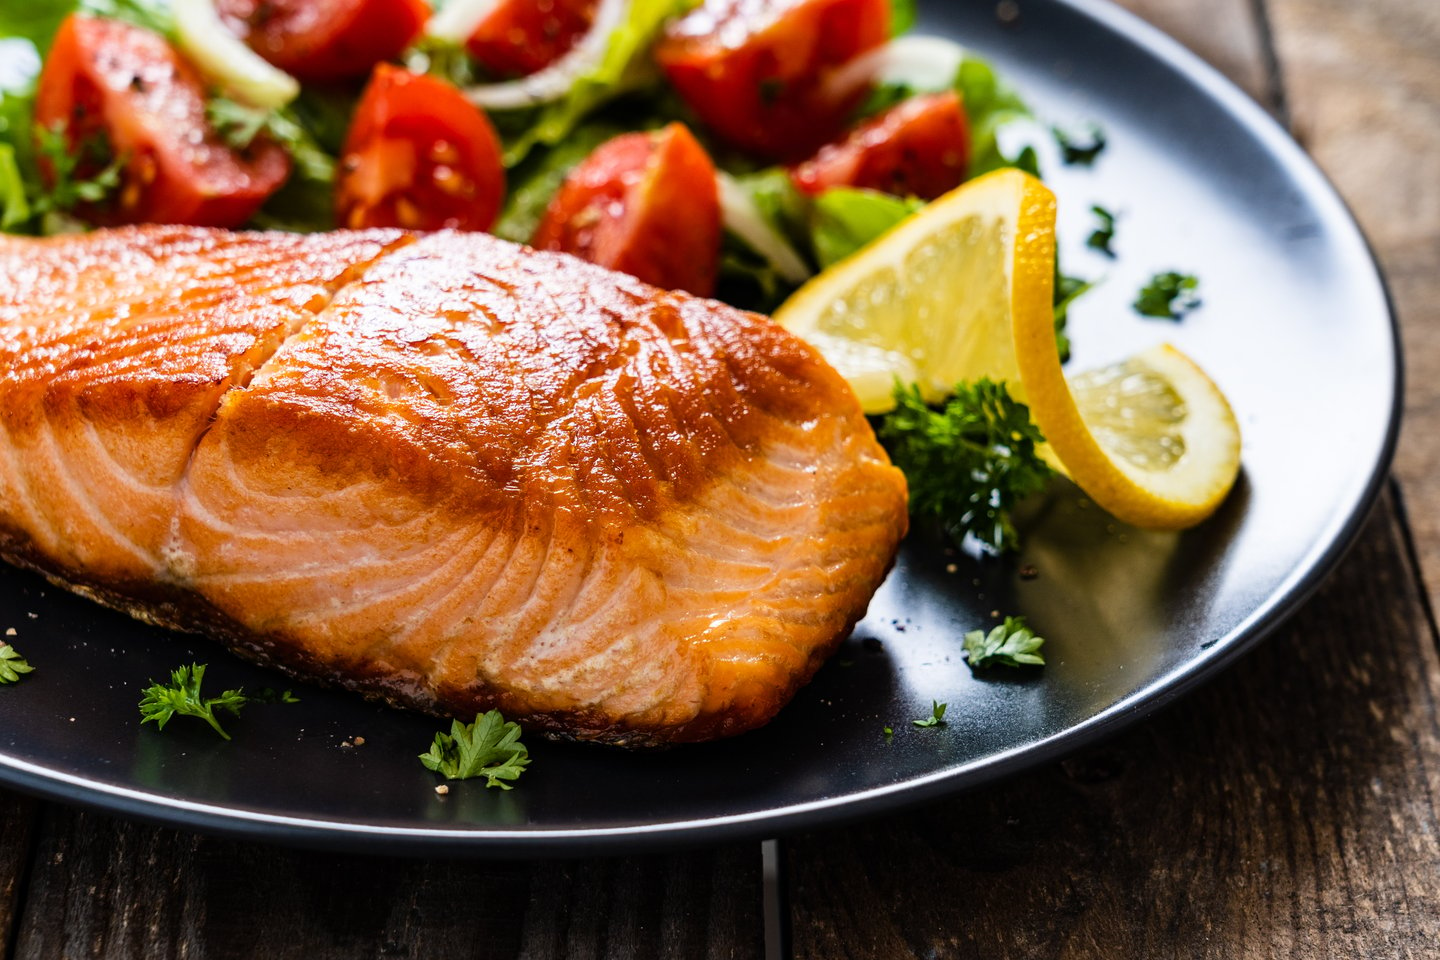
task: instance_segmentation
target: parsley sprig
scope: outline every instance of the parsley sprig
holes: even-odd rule
[[[23,674],[31,673],[34,669],[19,653],[11,644],[0,642],[0,684],[5,684],[18,682]]]
[[[1187,313],[1200,305],[1198,291],[1199,281],[1196,276],[1173,271],[1168,271],[1157,274],[1143,287],[1133,304],[1134,309],[1143,316],[1165,319],[1180,320]]]
[[[107,137],[99,133],[73,145],[63,124],[53,127],[36,126],[36,140],[38,153],[48,165],[52,179],[52,186],[31,203],[31,215],[67,212],[82,204],[96,204],[104,202],[120,187],[126,156],[114,156]],[[79,176],[81,168],[93,169],[98,164],[104,164],[98,172],[88,176]]]
[[[513,788],[506,781],[516,781],[530,763],[528,749],[519,741],[522,731],[517,723],[505,721],[499,710],[490,710],[468,725],[453,720],[450,734],[438,733],[430,750],[418,758],[425,767],[453,781],[485,776],[486,786],[509,790]]]
[[[947,708],[947,704],[932,700],[932,714],[928,717],[921,719],[912,720],[912,724],[917,727],[926,728],[944,725],[945,722],[943,718]]]
[[[911,514],[940,520],[955,536],[969,535],[996,553],[1017,548],[1018,537],[1009,513],[1020,500],[1043,489],[1053,472],[1036,451],[1044,437],[1031,420],[1027,406],[1012,399],[1003,384],[982,379],[972,384],[960,384],[941,410],[928,408],[916,386],[895,388],[897,406],[880,424],[878,434],[909,481]]]
[[[204,720],[225,740],[231,739],[218,720],[216,711],[225,711],[238,718],[244,707],[252,703],[278,702],[283,703],[295,703],[299,700],[288,691],[278,692],[267,689],[254,696],[247,696],[242,688],[224,691],[219,697],[204,698],[201,690],[207,665],[193,664],[173,670],[170,683],[164,684],[154,682],[144,691],[139,707],[143,722],[155,722],[161,731],[175,715],[195,717]]]
[[[1112,259],[1116,257],[1112,245],[1115,237],[1116,221],[1116,216],[1105,208],[1098,205],[1093,205],[1090,210],[1097,220],[1097,227],[1088,235],[1086,243],[1088,247],[1097,251]]]
[[[307,179],[327,183],[333,181],[335,173],[335,160],[322,149],[311,134],[288,110],[257,108],[218,95],[208,101],[206,107],[207,119],[222,141],[235,150],[242,152],[249,150],[258,138],[263,136],[278,144],[292,156],[297,174]]]
[[[979,630],[970,631],[964,636],[963,645],[965,655],[972,669],[982,669],[997,665],[1015,667],[1044,665],[1043,656],[1038,652],[1045,641],[1034,633],[1026,624],[1024,617],[1007,617],[1002,624],[998,625],[989,631]]]

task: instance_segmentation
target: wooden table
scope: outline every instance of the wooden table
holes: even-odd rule
[[[1394,478],[1349,557],[1315,598],[1279,633],[1210,686],[1111,742],[1010,781],[892,819],[786,840],[772,898],[791,922],[794,956],[808,958],[1440,957],[1440,662],[1432,604],[1440,585],[1440,449],[1440,2],[1422,0],[1125,0],[1126,5],[1191,45],[1290,125],[1339,185],[1378,248],[1396,297],[1409,351],[1408,419]],[[97,957],[178,958],[715,958],[766,956],[761,848],[755,843],[649,858],[539,863],[425,863],[295,852],[124,822],[0,792],[0,960]]]

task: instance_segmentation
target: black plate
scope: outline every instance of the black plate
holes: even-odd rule
[[[1125,530],[1061,485],[1028,518],[1027,562],[1040,576],[1023,580],[1015,563],[981,565],[920,537],[912,538],[856,635],[770,727],[732,741],[649,756],[539,742],[520,788],[505,794],[470,781],[437,798],[434,778],[415,760],[440,724],[324,690],[303,688],[301,705],[252,708],[226,744],[192,721],[141,730],[135,705],[144,681],[192,659],[209,662],[215,683],[261,687],[274,679],[199,640],[156,632],[8,569],[0,573],[0,630],[12,626],[38,673],[0,692],[0,781],[36,793],[175,824],[255,837],[369,851],[494,854],[583,853],[761,835],[884,811],[958,790],[1070,750],[1152,710],[1230,662],[1291,611],[1333,565],[1371,503],[1388,464],[1397,428],[1398,344],[1383,285],[1361,235],[1334,193],[1297,146],[1251,101],[1173,42],[1111,6],[1078,0],[1026,0],[1018,25],[997,24],[994,1],[934,3],[923,12],[921,31],[952,35],[991,59],[1047,119],[1103,122],[1111,143],[1093,170],[1065,169],[1048,149],[1043,160],[1061,200],[1066,269],[1108,279],[1072,312],[1076,370],[1169,338],[1206,367],[1232,400],[1245,432],[1243,481],[1216,517],[1182,536]],[[991,622],[991,611],[1023,612],[1049,641],[1043,673],[975,679],[958,654],[962,632]],[[1201,276],[1205,307],[1179,325],[1136,318],[1127,305],[1146,276],[1173,267]],[[1121,213],[1114,264],[1082,248],[1096,201]],[[949,704],[946,727],[918,730],[909,721],[929,714],[932,698]]]

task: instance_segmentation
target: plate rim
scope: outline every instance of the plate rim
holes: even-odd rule
[[[1171,36],[1109,0],[1048,0],[1093,21],[1160,60],[1211,99],[1272,155],[1311,202],[1332,204],[1340,219],[1326,221],[1327,231],[1337,222],[1354,232],[1380,294],[1390,335],[1392,389],[1384,437],[1367,479],[1282,582],[1247,617],[1214,642],[1211,649],[1083,721],[1034,742],[910,780],[789,806],[702,819],[610,827],[537,829],[423,828],[291,816],[170,797],[59,772],[0,753],[0,785],[51,800],[157,824],[242,839],[329,850],[408,856],[519,858],[636,853],[763,838],[891,814],[982,786],[1034,766],[1060,759],[1159,711],[1215,677],[1275,631],[1318,590],[1353,545],[1386,484],[1397,447],[1403,413],[1405,372],[1403,341],[1393,296],[1374,248],[1348,204],[1312,158],[1272,115],[1227,77]]]

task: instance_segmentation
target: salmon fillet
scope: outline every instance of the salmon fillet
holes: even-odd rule
[[[530,730],[637,746],[704,740],[742,732],[769,721],[852,628],[888,569],[906,526],[906,484],[880,448],[847,385],[812,349],[762,317],[645,284],[562,255],[542,254],[479,234],[348,232],[305,236],[149,226],[0,245],[0,555],[156,624],[211,634],[252,659],[422,711],[465,718],[495,706]]]

